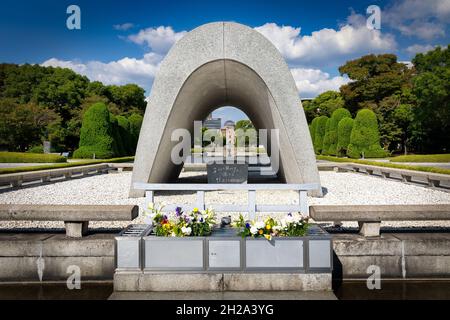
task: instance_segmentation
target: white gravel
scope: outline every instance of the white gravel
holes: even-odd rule
[[[381,204],[450,204],[450,192],[429,189],[422,187],[360,174],[350,173],[320,172],[322,186],[327,189],[324,198],[309,198],[309,204],[336,205]],[[144,198],[132,199],[127,198],[131,180],[131,172],[115,174],[99,175],[78,179],[68,180],[56,183],[0,193],[0,203],[5,204],[137,204],[143,209]],[[257,202],[261,204],[295,203],[299,200],[297,193],[290,191],[262,191],[257,193]],[[247,193],[237,192],[212,192],[206,194],[206,202],[211,204],[216,203],[245,203],[247,199]],[[63,222],[34,222],[14,221],[10,222],[0,221],[0,228],[19,228],[23,227],[46,228],[64,228]],[[156,203],[178,204],[195,202],[195,194],[173,194],[157,195]],[[450,227],[450,221],[426,221],[422,222],[385,222],[382,226],[405,227],[429,227],[433,226],[442,227]],[[98,228],[120,228],[130,224],[127,222],[91,222],[89,227]],[[355,227],[357,223],[344,223],[345,227]],[[142,216],[132,223],[143,223]]]

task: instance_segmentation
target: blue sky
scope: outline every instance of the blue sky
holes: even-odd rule
[[[145,88],[148,95],[159,64],[172,45],[187,32],[204,23],[216,21],[234,21],[253,27],[271,40],[280,51],[290,67],[302,98],[310,98],[329,89],[336,90],[349,79],[338,74],[337,68],[346,61],[368,53],[396,53],[401,61],[408,61],[418,52],[429,50],[438,45],[450,44],[450,0],[388,0],[293,1],[282,0],[272,1],[211,1],[192,0],[186,1],[86,1],[82,0],[62,1],[44,1],[3,0],[0,4],[0,62],[29,63],[68,67],[93,79],[106,83],[119,84],[134,82]],[[67,30],[66,25],[66,9],[71,3],[81,7],[81,30]],[[381,30],[368,30],[365,23],[367,18],[366,9],[369,5],[378,5],[381,9]]]

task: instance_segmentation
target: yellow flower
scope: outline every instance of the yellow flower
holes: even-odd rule
[[[263,230],[261,228],[259,231],[260,236],[261,235],[263,234]]]
[[[272,229],[271,228],[271,227],[268,223],[266,226],[267,231],[268,230]]]
[[[267,234],[263,236],[269,241],[273,240],[272,239],[272,236],[271,235],[267,235]]]
[[[193,211],[194,213],[195,211],[195,213],[199,211],[199,209],[198,208],[194,208]]]

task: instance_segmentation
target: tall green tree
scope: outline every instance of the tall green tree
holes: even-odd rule
[[[419,54],[412,60],[417,74],[413,80],[413,93],[417,99],[417,106],[412,110],[414,115],[413,132],[413,140],[421,152],[450,152],[450,44],[445,48],[437,48],[424,54]]]
[[[334,156],[338,154],[338,127],[339,123],[342,119],[347,117],[351,119],[351,115],[350,113],[347,109],[343,108],[339,108],[334,111],[330,119],[330,122],[328,130],[328,134],[329,144],[327,153],[328,155],[332,155]]]
[[[359,111],[354,121],[353,127],[350,138],[350,144],[348,145],[347,152],[348,156],[352,158],[359,158],[362,156],[366,158],[381,158],[386,156],[388,154],[381,147],[377,119],[375,113],[369,109],[364,109]]]
[[[74,153],[74,158],[93,158],[95,154],[95,158],[105,159],[110,158],[116,155],[117,150],[114,139],[113,126],[111,119],[111,115],[106,105],[102,103],[96,103],[89,108],[84,115],[81,130],[80,141],[79,148]]]
[[[321,154],[323,146],[323,141],[326,131],[326,125],[329,118],[326,116],[322,116],[318,117],[315,134],[314,145],[314,149],[316,153],[317,154]]]

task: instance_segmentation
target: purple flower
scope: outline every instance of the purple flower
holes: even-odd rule
[[[186,223],[188,223],[188,225],[191,221],[191,220],[188,216],[184,216],[186,217],[184,218]]]
[[[245,227],[248,229],[252,228],[251,227],[249,223],[246,223]]]
[[[176,216],[179,217],[182,215],[182,208],[181,207],[177,207],[175,211],[176,212]]]
[[[163,220],[168,220],[168,216],[166,215],[164,215],[163,218]]]
[[[292,213],[288,213],[288,216],[291,217],[292,217]]]

